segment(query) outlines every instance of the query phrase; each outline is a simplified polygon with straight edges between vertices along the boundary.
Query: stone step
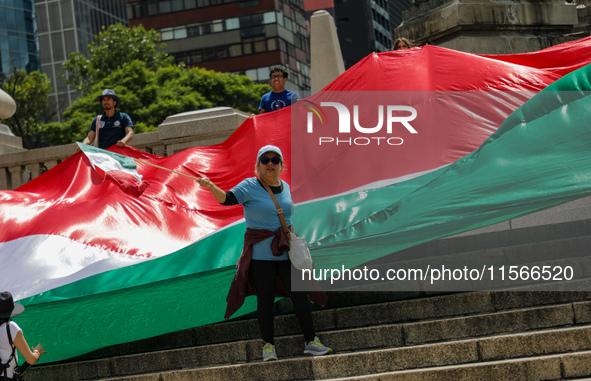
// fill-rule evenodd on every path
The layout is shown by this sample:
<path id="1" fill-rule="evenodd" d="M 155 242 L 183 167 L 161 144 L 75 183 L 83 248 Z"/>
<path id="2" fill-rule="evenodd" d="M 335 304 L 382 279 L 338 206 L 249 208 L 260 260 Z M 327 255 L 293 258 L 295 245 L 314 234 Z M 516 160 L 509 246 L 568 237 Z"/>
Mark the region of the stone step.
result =
<path id="1" fill-rule="evenodd" d="M 583 351 L 557 355 L 543 356 L 468 364 L 435 367 L 383 373 L 356 377 L 349 377 L 326 379 L 328 381 L 425 381 L 490 380 L 516 381 L 531 380 L 589 380 L 591 375 L 591 351 Z"/>
<path id="2" fill-rule="evenodd" d="M 351 306 L 334 309 L 324 309 L 313 312 L 315 324 L 318 332 L 378 325 L 391 324 L 450 318 L 466 315 L 475 315 L 528 307 L 571 303 L 591 300 L 591 292 L 545 292 L 541 291 L 521 292 L 494 292 L 463 293 L 378 303 L 362 306 Z M 84 360 L 179 348 L 246 340 L 259 339 L 258 325 L 255 319 L 224 322 L 190 329 L 135 342 L 102 349 L 79 359 Z M 283 315 L 275 317 L 275 332 L 278 337 L 299 333 L 297 321 L 293 315 Z M 348 294 L 363 295 L 362 293 L 344 293 Z M 284 304 L 291 304 L 288 299 Z"/>
<path id="3" fill-rule="evenodd" d="M 590 320 L 591 302 L 577 302 L 575 307 L 572 303 L 519 309 L 493 313 L 485 313 L 448 319 L 436 318 L 432 320 L 405 323 L 373 325 L 360 328 L 344 328 L 324 331 L 319 334 L 324 342 L 329 344 L 339 353 L 355 352 L 362 353 L 376 349 L 387 349 L 420 348 L 422 344 L 504 334 L 511 332 L 520 333 L 558 327 L 566 327 Z M 173 372 L 177 369 L 218 366 L 229 364 L 260 362 L 261 356 L 261 340 L 255 339 L 140 354 L 43 367 L 37 369 L 26 379 L 51 381 L 63 379 L 90 380 L 98 375 L 111 377 L 156 372 Z M 302 355 L 303 349 L 302 337 L 299 333 L 277 337 L 276 342 L 279 357 L 284 361 Z M 591 338 L 591 327 L 586 328 L 568 336 L 581 340 L 584 336 L 579 332 L 586 332 Z M 480 347 L 489 348 L 488 352 L 494 353 L 494 345 L 479 343 Z M 591 343 L 589 348 L 579 343 L 577 349 L 591 349 Z M 212 370 L 203 370 L 203 372 L 215 372 Z M 486 358 L 481 353 L 479 358 Z M 545 333 L 541 333 L 545 337 L 549 336 Z"/>
<path id="4" fill-rule="evenodd" d="M 261 361 L 213 367 L 186 369 L 125 377 L 102 378 L 106 380 L 152 381 L 163 380 L 280 380 L 318 380 L 325 379 L 410 380 L 507 379 L 526 380 L 561 379 L 564 373 L 569 377 L 591 376 L 591 367 L 585 362 L 591 359 L 591 326 L 528 333 L 521 338 L 515 335 L 455 341 L 450 342 L 389 349 L 361 351 L 314 358 L 300 356 L 267 363 Z M 510 349 L 509 357 L 496 360 L 498 353 Z"/>

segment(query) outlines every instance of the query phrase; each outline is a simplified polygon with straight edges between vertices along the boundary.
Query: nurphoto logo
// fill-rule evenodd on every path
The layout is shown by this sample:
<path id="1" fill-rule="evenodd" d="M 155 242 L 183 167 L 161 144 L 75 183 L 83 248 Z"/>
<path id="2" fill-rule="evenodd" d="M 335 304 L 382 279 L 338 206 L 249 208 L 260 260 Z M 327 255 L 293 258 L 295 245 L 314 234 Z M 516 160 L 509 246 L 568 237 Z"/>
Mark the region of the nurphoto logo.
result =
<path id="1" fill-rule="evenodd" d="M 400 137 L 391 135 L 401 127 L 413 135 L 419 132 L 409 123 L 417 118 L 418 113 L 414 107 L 406 105 L 379 105 L 366 103 L 349 106 L 341 102 L 329 101 L 324 101 L 319 104 L 308 100 L 301 100 L 302 105 L 309 110 L 306 115 L 306 132 L 312 135 L 315 131 L 315 124 L 322 128 L 322 136 L 318 136 L 318 145 L 321 146 L 330 144 L 356 146 L 366 146 L 372 144 L 378 145 L 383 144 L 395 146 L 403 144 L 404 140 Z M 336 125 L 328 121 L 327 113 L 333 112 L 337 111 Z M 372 122 L 366 121 L 373 118 Z M 331 117 L 331 121 L 336 120 Z"/>

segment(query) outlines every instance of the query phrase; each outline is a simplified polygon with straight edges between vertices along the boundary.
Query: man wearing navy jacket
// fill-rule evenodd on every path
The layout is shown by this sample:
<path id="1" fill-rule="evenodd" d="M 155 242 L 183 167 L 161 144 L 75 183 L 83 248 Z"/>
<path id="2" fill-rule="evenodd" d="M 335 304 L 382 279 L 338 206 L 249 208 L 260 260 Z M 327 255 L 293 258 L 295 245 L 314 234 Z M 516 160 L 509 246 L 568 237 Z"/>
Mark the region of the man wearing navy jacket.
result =
<path id="1" fill-rule="evenodd" d="M 82 143 L 91 145 L 98 134 L 98 147 L 102 149 L 108 148 L 115 144 L 122 148 L 131 141 L 133 137 L 133 123 L 129 115 L 125 113 L 116 111 L 116 107 L 120 105 L 121 101 L 114 91 L 110 89 L 105 89 L 97 99 L 102 105 L 105 111 L 102 115 L 96 116 L 92 121 L 89 132 L 87 136 Z M 97 133 L 97 124 L 99 128 Z"/>

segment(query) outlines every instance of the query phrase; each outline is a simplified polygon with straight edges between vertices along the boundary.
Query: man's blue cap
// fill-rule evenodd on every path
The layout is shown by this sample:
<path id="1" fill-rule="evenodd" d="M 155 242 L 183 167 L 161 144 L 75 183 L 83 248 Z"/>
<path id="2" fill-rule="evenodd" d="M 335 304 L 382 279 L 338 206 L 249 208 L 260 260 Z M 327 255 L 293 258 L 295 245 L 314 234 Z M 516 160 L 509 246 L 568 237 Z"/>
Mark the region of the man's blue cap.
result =
<path id="1" fill-rule="evenodd" d="M 105 89 L 102 93 L 102 94 L 97 97 L 98 102 L 102 102 L 102 98 L 105 96 L 109 96 L 116 100 L 117 104 L 116 106 L 120 106 L 121 105 L 121 101 L 120 99 L 113 90 L 109 89 Z"/>

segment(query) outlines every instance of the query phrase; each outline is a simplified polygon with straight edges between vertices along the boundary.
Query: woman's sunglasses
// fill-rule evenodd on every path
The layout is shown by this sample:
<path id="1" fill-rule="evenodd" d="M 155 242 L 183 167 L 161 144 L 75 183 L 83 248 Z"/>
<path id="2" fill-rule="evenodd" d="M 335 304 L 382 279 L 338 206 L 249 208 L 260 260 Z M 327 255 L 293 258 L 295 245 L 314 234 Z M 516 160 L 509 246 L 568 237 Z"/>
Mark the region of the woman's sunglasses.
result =
<path id="1" fill-rule="evenodd" d="M 280 158 L 275 156 L 275 157 L 270 158 L 268 157 L 262 157 L 261 156 L 260 161 L 263 165 L 267 165 L 270 162 L 275 165 L 277 165 L 281 163 L 281 159 Z"/>

